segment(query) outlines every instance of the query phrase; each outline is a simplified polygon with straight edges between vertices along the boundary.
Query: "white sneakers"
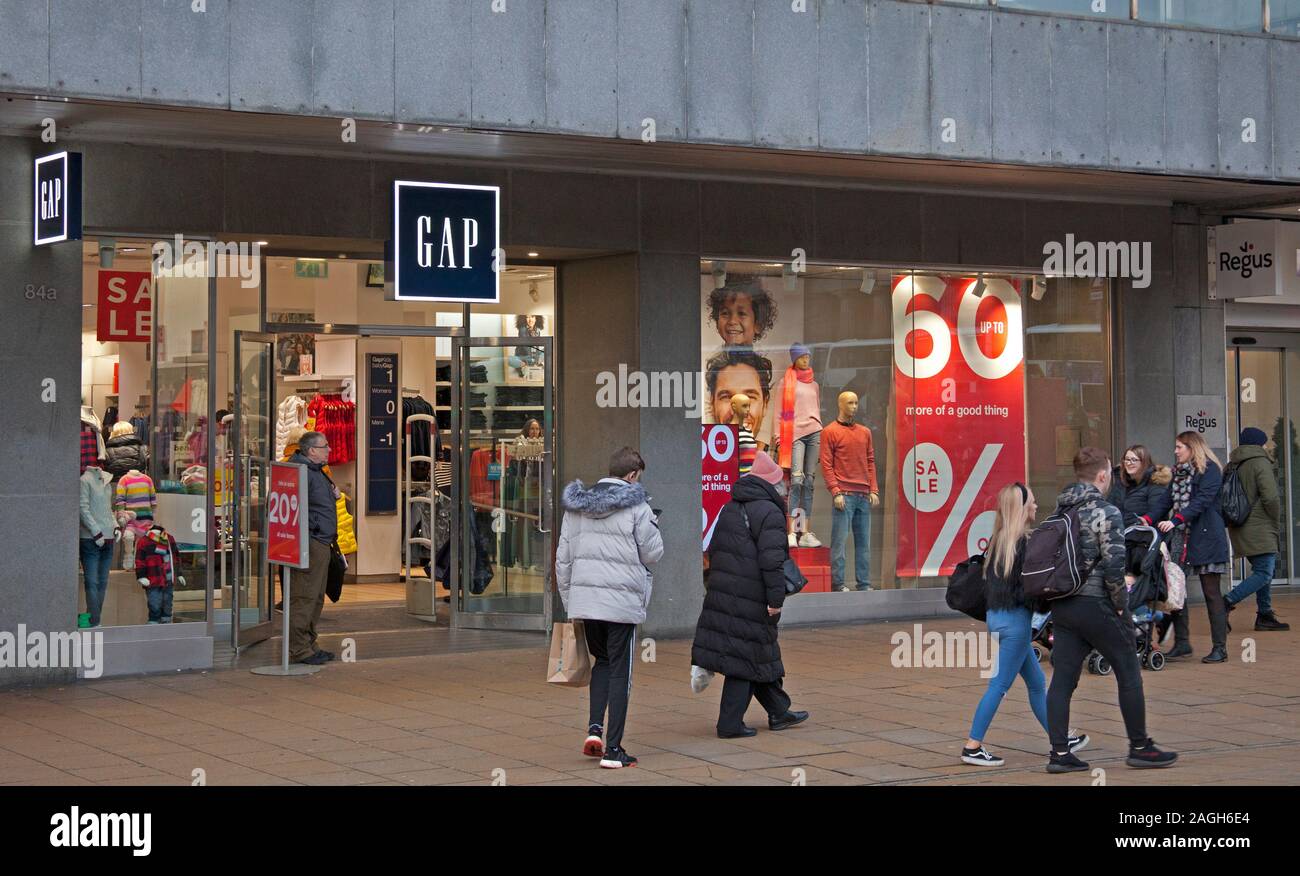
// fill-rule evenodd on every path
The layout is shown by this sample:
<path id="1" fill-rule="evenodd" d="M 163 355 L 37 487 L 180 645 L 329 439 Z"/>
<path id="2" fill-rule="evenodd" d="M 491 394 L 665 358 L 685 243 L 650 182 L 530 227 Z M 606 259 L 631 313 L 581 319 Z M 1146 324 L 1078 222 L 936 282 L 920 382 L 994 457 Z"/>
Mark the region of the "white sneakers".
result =
<path id="1" fill-rule="evenodd" d="M 794 548 L 798 547 L 798 537 L 796 533 L 790 532 L 788 535 L 788 545 L 790 548 Z"/>
<path id="2" fill-rule="evenodd" d="M 812 548 L 821 547 L 823 543 L 810 531 L 803 534 L 799 541 L 799 547 Z"/>

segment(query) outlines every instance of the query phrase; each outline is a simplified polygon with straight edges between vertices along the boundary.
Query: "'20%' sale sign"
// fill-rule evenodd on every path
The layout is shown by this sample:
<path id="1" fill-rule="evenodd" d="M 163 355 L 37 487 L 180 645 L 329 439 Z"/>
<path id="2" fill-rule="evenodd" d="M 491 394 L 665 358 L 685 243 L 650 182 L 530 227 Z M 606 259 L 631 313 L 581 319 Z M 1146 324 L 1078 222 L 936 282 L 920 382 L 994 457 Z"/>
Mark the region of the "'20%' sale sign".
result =
<path id="1" fill-rule="evenodd" d="M 900 465 L 897 574 L 904 577 L 949 575 L 957 563 L 986 549 L 992 531 L 996 493 L 1003 485 L 1025 479 L 1024 358 L 1023 316 L 1018 285 L 1003 279 L 985 279 L 982 290 L 976 278 L 899 275 L 892 282 L 896 443 Z"/>

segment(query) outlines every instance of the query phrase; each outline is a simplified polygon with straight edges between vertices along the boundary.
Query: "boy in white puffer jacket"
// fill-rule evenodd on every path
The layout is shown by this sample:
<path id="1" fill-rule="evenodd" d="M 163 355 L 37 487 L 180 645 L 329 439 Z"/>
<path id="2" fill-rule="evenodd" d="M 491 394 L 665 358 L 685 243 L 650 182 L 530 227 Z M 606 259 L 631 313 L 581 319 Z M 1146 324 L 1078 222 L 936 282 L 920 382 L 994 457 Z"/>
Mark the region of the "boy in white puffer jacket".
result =
<path id="1" fill-rule="evenodd" d="M 601 758 L 600 765 L 608 769 L 635 765 L 637 760 L 621 748 L 629 694 L 636 625 L 644 621 L 652 587 L 651 567 L 663 556 L 664 544 L 640 479 L 646 464 L 634 448 L 623 447 L 611 456 L 609 475 L 587 489 L 580 480 L 567 485 L 562 497 L 565 510 L 556 557 L 556 583 L 564 607 L 571 620 L 583 620 L 587 644 L 594 661 L 590 689 L 590 723 L 583 754 Z M 603 723 L 608 708 L 609 726 L 602 742 Z"/>

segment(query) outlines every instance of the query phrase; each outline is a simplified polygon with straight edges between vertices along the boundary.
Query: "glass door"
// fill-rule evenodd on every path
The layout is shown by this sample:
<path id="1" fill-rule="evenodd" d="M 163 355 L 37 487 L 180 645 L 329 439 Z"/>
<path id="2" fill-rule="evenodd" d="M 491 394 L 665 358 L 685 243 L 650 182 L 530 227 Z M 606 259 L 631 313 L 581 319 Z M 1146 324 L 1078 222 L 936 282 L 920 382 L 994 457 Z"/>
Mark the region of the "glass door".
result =
<path id="1" fill-rule="evenodd" d="M 1240 430 L 1249 427 L 1260 428 L 1270 437 L 1266 447 L 1271 457 L 1283 505 L 1279 560 L 1274 578 L 1285 580 L 1293 577 L 1292 560 L 1300 541 L 1297 523 L 1300 519 L 1300 499 L 1295 474 L 1300 472 L 1300 445 L 1297 441 L 1297 418 L 1300 412 L 1293 407 L 1300 403 L 1300 338 L 1276 337 L 1257 335 L 1252 338 L 1259 344 L 1269 343 L 1269 347 L 1239 344 L 1229 347 L 1226 359 L 1228 387 L 1236 387 L 1228 403 L 1228 441 L 1235 446 Z M 1235 557 L 1234 576 L 1240 578 L 1249 571 L 1244 559 Z M 1239 336 L 1233 340 L 1245 340 Z"/>
<path id="2" fill-rule="evenodd" d="M 554 443 L 552 338 L 531 336 L 524 347 L 517 338 L 454 338 L 452 425 L 456 475 L 453 482 L 454 514 L 452 624 L 459 627 L 534 630 L 549 630 L 552 611 L 554 536 L 553 507 Z"/>
<path id="3" fill-rule="evenodd" d="M 232 431 L 233 494 L 230 500 L 232 525 L 231 570 L 230 592 L 223 594 L 223 604 L 232 607 L 231 643 L 237 650 L 268 638 L 272 631 L 271 615 L 274 587 L 265 550 L 266 517 L 264 504 L 273 450 L 275 339 L 273 335 L 236 331 L 234 338 L 235 387 Z"/>

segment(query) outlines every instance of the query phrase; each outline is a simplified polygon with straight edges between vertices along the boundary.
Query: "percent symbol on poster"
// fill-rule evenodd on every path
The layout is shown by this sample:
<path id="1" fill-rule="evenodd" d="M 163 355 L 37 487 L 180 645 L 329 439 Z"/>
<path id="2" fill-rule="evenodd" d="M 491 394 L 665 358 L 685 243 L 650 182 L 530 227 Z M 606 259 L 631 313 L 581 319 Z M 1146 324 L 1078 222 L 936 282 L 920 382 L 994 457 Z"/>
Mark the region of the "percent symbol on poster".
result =
<path id="1" fill-rule="evenodd" d="M 1004 444 L 993 443 L 985 445 L 969 477 L 964 484 L 945 521 L 921 569 L 922 576 L 935 576 L 939 574 L 950 547 L 981 490 Z"/>

